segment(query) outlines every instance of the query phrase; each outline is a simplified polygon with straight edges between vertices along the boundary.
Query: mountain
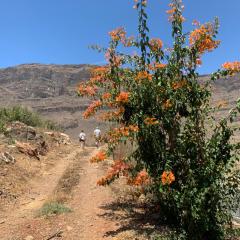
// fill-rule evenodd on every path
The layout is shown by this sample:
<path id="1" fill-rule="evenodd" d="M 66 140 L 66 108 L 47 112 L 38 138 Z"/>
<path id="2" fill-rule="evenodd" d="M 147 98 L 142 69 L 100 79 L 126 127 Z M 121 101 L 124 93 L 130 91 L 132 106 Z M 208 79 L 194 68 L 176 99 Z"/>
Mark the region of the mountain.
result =
<path id="1" fill-rule="evenodd" d="M 38 112 L 46 118 L 58 122 L 70 134 L 77 137 L 80 127 L 84 129 L 91 129 L 95 127 L 97 123 L 94 120 L 86 121 L 82 119 L 81 115 L 83 111 L 87 107 L 89 100 L 87 99 L 79 98 L 76 93 L 76 88 L 79 83 L 90 78 L 90 72 L 93 66 L 85 64 L 77 65 L 57 65 L 51 64 L 47 65 L 41 64 L 24 64 L 16 66 L 0 69 L 0 106 L 8 106 L 21 105 Z"/>
<path id="2" fill-rule="evenodd" d="M 24 64 L 16 66 L 0 69 L 0 106 L 7 106 L 20 105 L 25 106 L 38 112 L 46 118 L 51 119 L 59 123 L 66 131 L 70 135 L 77 137 L 80 128 L 85 130 L 90 135 L 95 126 L 101 124 L 94 119 L 88 120 L 83 120 L 81 114 L 87 106 L 89 102 L 89 100 L 85 98 L 79 98 L 76 93 L 76 87 L 78 83 L 85 81 L 90 78 L 90 72 L 93 67 L 94 66 L 86 64 L 76 65 L 57 65 L 51 64 L 47 65 L 43 64 Z M 219 79 L 212 85 L 213 93 L 212 105 L 216 105 L 220 102 L 227 102 L 216 115 L 218 117 L 225 115 L 233 105 L 235 105 L 237 98 L 240 97 L 240 75 L 236 75 L 232 77 Z M 201 77 L 201 81 L 205 81 L 210 77 L 207 75 Z"/>

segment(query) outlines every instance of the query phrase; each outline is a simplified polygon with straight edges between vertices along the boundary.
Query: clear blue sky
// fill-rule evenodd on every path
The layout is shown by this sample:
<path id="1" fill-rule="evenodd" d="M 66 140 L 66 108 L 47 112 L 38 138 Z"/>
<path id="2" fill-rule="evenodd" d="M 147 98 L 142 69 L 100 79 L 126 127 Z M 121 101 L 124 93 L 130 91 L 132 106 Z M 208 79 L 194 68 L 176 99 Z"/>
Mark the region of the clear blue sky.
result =
<path id="1" fill-rule="evenodd" d="M 10 66 L 25 63 L 45 63 L 68 64 L 90 63 L 94 64 L 103 62 L 103 56 L 88 48 L 89 45 L 96 44 L 107 46 L 108 40 L 107 32 L 118 26 L 125 26 L 130 35 L 134 35 L 137 23 L 136 12 L 133 8 L 133 0 L 26 0 L 0 0 L 0 28 L 1 32 L 0 43 L 0 67 Z M 187 18 L 186 27 L 188 31 L 190 29 L 192 20 L 197 19 L 203 22 L 211 20 L 215 16 L 219 16 L 221 24 L 219 38 L 222 42 L 220 48 L 204 57 L 204 64 L 199 71 L 202 73 L 210 73 L 225 61 L 240 60 L 240 0 L 185 0 L 185 17 Z M 167 18 L 165 11 L 170 0 L 148 0 L 149 5 L 151 36 L 156 37 L 160 37 L 166 44 L 170 43 L 170 35 Z"/>

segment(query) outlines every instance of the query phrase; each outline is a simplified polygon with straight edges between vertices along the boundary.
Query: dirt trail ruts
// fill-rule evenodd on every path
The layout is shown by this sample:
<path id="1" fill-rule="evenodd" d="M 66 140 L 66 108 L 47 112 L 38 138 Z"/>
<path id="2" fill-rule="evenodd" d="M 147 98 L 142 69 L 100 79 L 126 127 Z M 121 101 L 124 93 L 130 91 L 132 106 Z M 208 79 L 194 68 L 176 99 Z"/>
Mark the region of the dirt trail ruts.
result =
<path id="1" fill-rule="evenodd" d="M 68 165 L 69 165 L 74 161 L 77 154 L 82 151 L 78 146 L 73 145 L 70 150 L 69 148 L 66 152 L 58 154 L 57 152 L 53 152 L 52 155 L 55 154 L 55 158 L 58 159 L 55 166 L 49 169 L 45 169 L 45 166 L 42 166 L 42 172 L 40 176 L 33 179 L 28 183 L 31 187 L 31 190 L 22 196 L 20 198 L 17 204 L 10 209 L 4 212 L 0 213 L 0 220 L 5 223 L 0 224 L 0 239 L 11 239 L 9 238 L 2 238 L 3 234 L 9 235 L 14 228 L 14 226 L 17 226 L 23 222 L 34 217 L 36 213 L 36 210 L 40 208 L 45 201 L 49 198 L 57 185 Z"/>
<path id="2" fill-rule="evenodd" d="M 60 160 L 56 166 L 48 171 L 41 177 L 35 180 L 31 183 L 32 191 L 17 208 L 5 215 L 5 220 L 4 224 L 0 224 L 0 240 L 22 240 L 28 239 L 40 240 L 44 240 L 56 232 L 61 231 L 62 233 L 60 237 L 52 238 L 55 239 L 78 240 L 94 240 L 109 239 L 105 234 L 109 231 L 114 231 L 117 227 L 117 223 L 113 222 L 101 216 L 108 213 L 101 207 L 112 200 L 112 193 L 110 188 L 105 188 L 96 186 L 96 181 L 105 173 L 100 166 L 89 164 L 89 159 L 99 151 L 95 148 L 87 148 L 81 154 L 81 158 L 77 157 L 82 150 L 75 146 L 75 150 L 64 158 Z M 67 204 L 73 211 L 69 214 L 65 214 L 48 218 L 36 218 L 35 215 L 37 210 L 41 207 L 43 203 L 53 195 L 62 179 L 69 166 L 75 162 L 73 161 L 78 161 L 81 166 L 81 170 L 79 182 L 72 190 L 72 197 L 68 199 Z"/>

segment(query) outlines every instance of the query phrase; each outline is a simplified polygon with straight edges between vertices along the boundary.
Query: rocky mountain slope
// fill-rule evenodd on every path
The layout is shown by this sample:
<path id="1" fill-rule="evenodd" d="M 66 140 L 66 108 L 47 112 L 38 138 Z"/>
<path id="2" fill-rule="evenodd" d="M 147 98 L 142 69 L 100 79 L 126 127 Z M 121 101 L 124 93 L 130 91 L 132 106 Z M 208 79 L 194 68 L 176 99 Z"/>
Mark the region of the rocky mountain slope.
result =
<path id="1" fill-rule="evenodd" d="M 90 76 L 90 70 L 92 66 L 86 64 L 78 65 L 54 65 L 32 64 L 21 65 L 0 69 L 0 106 L 9 106 L 18 105 L 25 106 L 33 110 L 38 112 L 45 117 L 59 123 L 70 134 L 76 137 L 81 127 L 87 131 L 95 127 L 96 123 L 94 120 L 88 121 L 84 121 L 81 116 L 82 112 L 86 107 L 88 103 L 88 99 L 84 99 L 77 97 L 76 91 L 76 87 L 79 82 L 86 81 Z"/>
<path id="2" fill-rule="evenodd" d="M 0 106 L 19 105 L 26 106 L 38 112 L 42 115 L 49 119 L 56 121 L 65 128 L 68 134 L 77 137 L 80 128 L 91 131 L 98 123 L 94 119 L 86 121 L 82 119 L 81 115 L 88 103 L 88 99 L 84 99 L 77 97 L 75 90 L 78 83 L 82 81 L 86 81 L 90 76 L 91 65 L 84 64 L 80 65 L 61 65 L 27 64 L 0 69 Z M 227 104 L 218 113 L 219 117 L 226 113 L 235 103 L 237 98 L 240 97 L 240 75 L 236 75 L 232 77 L 218 80 L 213 86 L 213 104 L 216 105 L 221 101 L 225 101 Z M 208 76 L 202 76 L 201 78 L 204 82 Z"/>

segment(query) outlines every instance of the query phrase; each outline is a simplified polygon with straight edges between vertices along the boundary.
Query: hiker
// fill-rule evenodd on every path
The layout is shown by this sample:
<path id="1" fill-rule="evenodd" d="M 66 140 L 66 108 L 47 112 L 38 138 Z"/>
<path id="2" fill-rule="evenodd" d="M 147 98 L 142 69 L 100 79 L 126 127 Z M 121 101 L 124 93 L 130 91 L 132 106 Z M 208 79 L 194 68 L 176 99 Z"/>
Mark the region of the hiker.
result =
<path id="1" fill-rule="evenodd" d="M 97 128 L 94 130 L 95 144 L 98 149 L 100 143 L 101 137 L 101 129 L 100 131 L 99 127 L 95 127 Z"/>
<path id="2" fill-rule="evenodd" d="M 84 149 L 85 145 L 86 137 L 86 135 L 82 129 L 79 135 L 79 140 L 81 148 Z"/>

